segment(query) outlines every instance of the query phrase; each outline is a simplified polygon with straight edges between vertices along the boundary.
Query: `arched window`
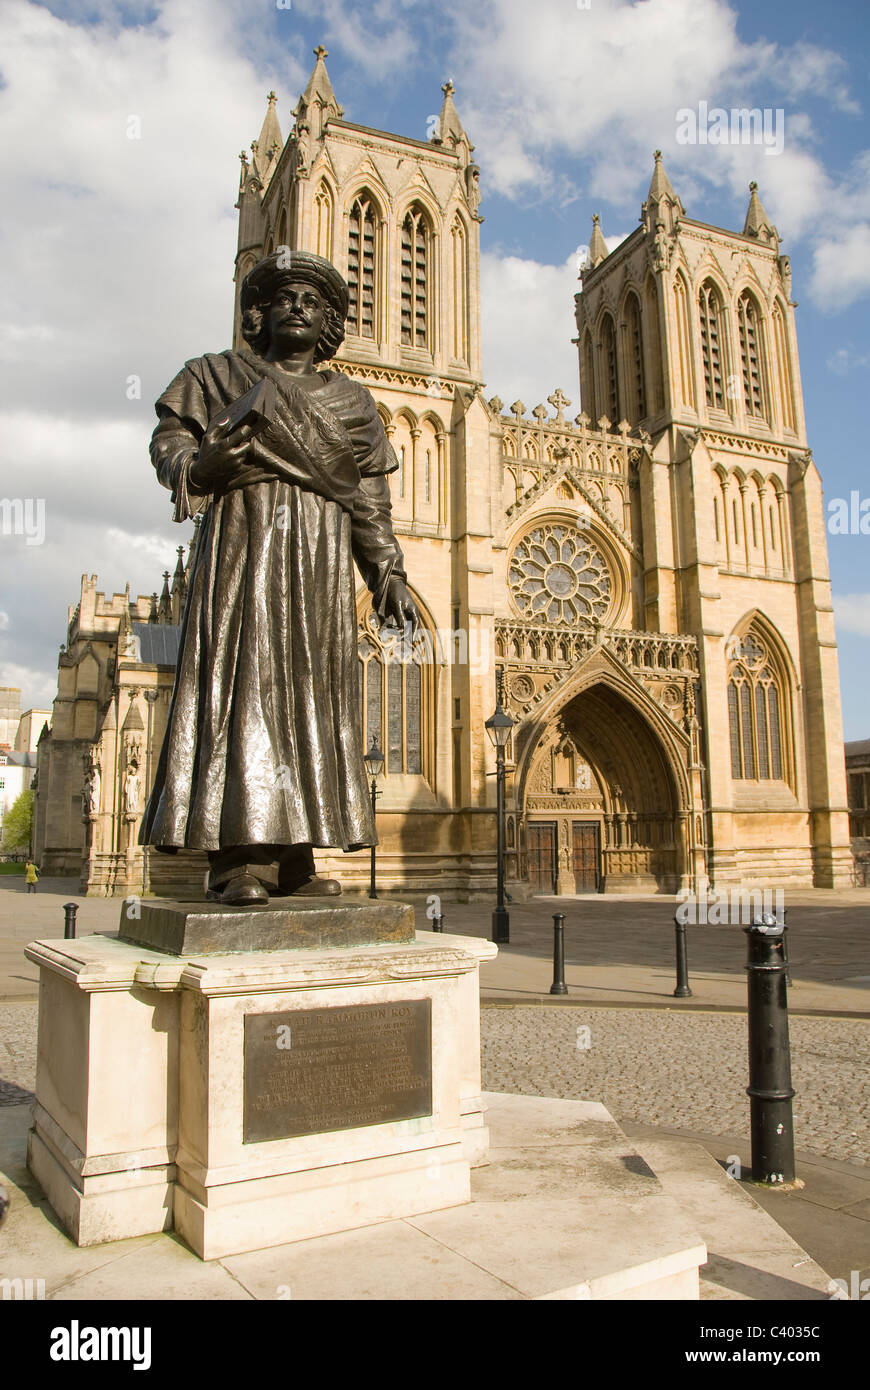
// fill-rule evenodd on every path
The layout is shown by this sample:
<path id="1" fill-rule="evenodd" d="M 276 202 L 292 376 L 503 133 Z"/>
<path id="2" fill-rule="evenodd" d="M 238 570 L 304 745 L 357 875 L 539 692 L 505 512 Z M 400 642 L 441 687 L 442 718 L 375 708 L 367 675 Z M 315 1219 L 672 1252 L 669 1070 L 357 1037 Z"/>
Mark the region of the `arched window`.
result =
<path id="1" fill-rule="evenodd" d="M 616 423 L 619 417 L 616 339 L 613 321 L 609 314 L 605 314 L 601 323 L 600 352 L 602 395 L 601 405 L 612 423 Z"/>
<path id="2" fill-rule="evenodd" d="M 348 331 L 361 337 L 374 338 L 375 306 L 375 208 L 364 194 L 353 202 L 349 219 L 348 262 L 347 280 L 349 293 L 349 307 L 347 319 Z"/>
<path id="3" fill-rule="evenodd" d="M 795 430 L 795 416 L 790 363 L 788 352 L 788 342 L 784 316 L 780 305 L 775 303 L 772 314 L 773 333 L 776 357 L 780 417 L 784 426 L 791 431 Z"/>
<path id="4" fill-rule="evenodd" d="M 678 357 L 678 379 L 682 404 L 692 409 L 696 408 L 694 382 L 694 374 L 692 361 L 688 291 L 683 277 L 678 273 L 675 278 L 673 287 L 677 334 L 676 334 Z"/>
<path id="5" fill-rule="evenodd" d="M 745 409 L 749 416 L 766 418 L 764 384 L 761 362 L 761 329 L 758 308 L 750 293 L 746 290 L 741 296 L 738 303 L 738 329 Z"/>
<path id="6" fill-rule="evenodd" d="M 433 667 L 430 635 L 427 631 L 419 632 L 411 648 L 407 646 L 402 635 L 381 627 L 368 604 L 360 619 L 358 643 L 363 738 L 367 748 L 375 734 L 386 759 L 385 771 L 388 776 L 405 774 L 426 775 L 433 762 L 430 745 L 432 696 L 428 684 Z"/>
<path id="7" fill-rule="evenodd" d="M 457 361 L 468 362 L 468 357 L 466 243 L 465 230 L 458 215 L 454 220 L 451 229 L 453 309 L 453 356 Z"/>
<path id="8" fill-rule="evenodd" d="M 635 294 L 630 294 L 626 300 L 627 359 L 630 364 L 631 374 L 630 386 L 633 398 L 632 403 L 635 422 L 644 419 L 647 414 L 643 340 L 640 304 Z"/>
<path id="9" fill-rule="evenodd" d="M 326 183 L 322 182 L 316 194 L 314 202 L 314 225 L 315 247 L 316 253 L 331 261 L 333 250 L 332 244 L 333 238 L 333 205 L 331 193 Z"/>
<path id="10" fill-rule="evenodd" d="M 401 344 L 424 349 L 429 347 L 428 322 L 428 292 L 430 236 L 427 223 L 420 208 L 414 205 L 408 212 L 402 224 L 401 249 Z"/>
<path id="11" fill-rule="evenodd" d="M 583 374 L 584 378 L 581 388 L 581 407 L 593 421 L 596 419 L 594 369 L 594 356 L 591 335 L 587 329 L 583 341 Z"/>
<path id="12" fill-rule="evenodd" d="M 648 395 L 652 396 L 649 402 L 650 413 L 655 414 L 661 411 L 664 405 L 663 383 L 661 365 L 659 320 L 658 311 L 658 296 L 655 281 L 649 275 L 645 289 L 645 305 L 647 329 L 647 342 L 652 381 Z"/>
<path id="13" fill-rule="evenodd" d="M 713 284 L 708 281 L 702 287 L 699 299 L 702 353 L 704 369 L 706 399 L 708 406 L 719 409 L 725 409 L 725 398 L 723 380 L 722 347 L 723 325 L 721 300 Z"/>
<path id="14" fill-rule="evenodd" d="M 728 697 L 732 777 L 736 780 L 784 780 L 784 768 L 782 691 L 766 644 L 753 629 L 739 641 L 734 643 L 728 677 Z"/>

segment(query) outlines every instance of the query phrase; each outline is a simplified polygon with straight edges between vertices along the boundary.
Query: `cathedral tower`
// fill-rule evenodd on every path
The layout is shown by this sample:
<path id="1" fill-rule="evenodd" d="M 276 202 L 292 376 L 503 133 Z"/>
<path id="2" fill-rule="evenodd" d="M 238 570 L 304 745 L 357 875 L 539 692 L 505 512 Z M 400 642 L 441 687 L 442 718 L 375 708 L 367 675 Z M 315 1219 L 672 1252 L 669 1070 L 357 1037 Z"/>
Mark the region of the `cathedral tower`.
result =
<path id="1" fill-rule="evenodd" d="M 711 872 L 717 881 L 765 877 L 829 886 L 847 883 L 850 867 L 838 674 L 821 483 L 805 434 L 789 262 L 753 182 L 744 227 L 734 233 L 688 218 L 658 153 L 639 228 L 609 254 L 597 221 L 576 307 L 581 395 L 586 411 L 606 430 L 621 419 L 645 441 L 638 475 L 644 568 L 644 625 L 650 632 L 689 632 L 698 639 L 703 695 Z"/>
<path id="2" fill-rule="evenodd" d="M 470 810 L 493 795 L 485 774 L 490 756 L 475 738 L 493 706 L 491 415 L 482 398 L 479 287 L 479 171 L 454 103 L 453 84 L 445 81 L 440 113 L 429 118 L 426 140 L 371 129 L 346 119 L 325 67 L 326 50 L 318 46 L 312 75 L 292 114 L 293 126 L 283 142 L 272 92 L 261 133 L 241 162 L 234 343 L 241 346 L 239 296 L 242 279 L 257 259 L 282 245 L 316 252 L 332 260 L 349 284 L 350 312 L 335 366 L 365 383 L 374 396 L 400 467 L 390 478 L 394 525 L 405 554 L 408 576 L 425 624 L 423 660 L 398 664 L 390 661 L 365 592 L 359 593 L 364 738 L 377 734 L 387 756 L 387 774 L 378 809 L 383 879 L 466 888 L 476 826 Z M 354 872 L 341 855 L 332 869 Z"/>

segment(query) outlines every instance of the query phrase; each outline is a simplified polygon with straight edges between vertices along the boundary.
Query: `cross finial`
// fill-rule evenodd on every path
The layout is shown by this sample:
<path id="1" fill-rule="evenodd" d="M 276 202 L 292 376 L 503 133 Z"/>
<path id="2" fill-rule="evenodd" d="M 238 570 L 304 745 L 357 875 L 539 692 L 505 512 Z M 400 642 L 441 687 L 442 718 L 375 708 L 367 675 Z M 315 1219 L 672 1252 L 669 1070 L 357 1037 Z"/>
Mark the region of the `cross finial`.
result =
<path id="1" fill-rule="evenodd" d="M 750 192 L 753 193 L 757 192 L 758 186 L 757 181 L 752 181 L 749 185 Z"/>
<path id="2" fill-rule="evenodd" d="M 557 413 L 557 418 L 560 420 L 564 418 L 564 408 L 571 404 L 570 400 L 566 397 L 560 388 L 557 388 L 553 394 L 548 398 L 548 403 L 552 405 Z"/>
<path id="3" fill-rule="evenodd" d="M 276 94 L 274 90 L 270 90 L 267 96 L 268 103 L 271 105 L 276 101 Z"/>
<path id="4" fill-rule="evenodd" d="M 313 51 L 318 60 L 323 59 L 328 56 L 328 52 L 323 45 L 317 45 Z"/>
<path id="5" fill-rule="evenodd" d="M 455 88 L 451 79 L 447 79 L 447 81 L 442 85 L 441 89 L 445 96 L 446 97 L 453 94 Z"/>
<path id="6" fill-rule="evenodd" d="M 662 152 L 659 148 L 654 151 L 654 158 L 656 162 L 660 162 L 662 158 Z"/>

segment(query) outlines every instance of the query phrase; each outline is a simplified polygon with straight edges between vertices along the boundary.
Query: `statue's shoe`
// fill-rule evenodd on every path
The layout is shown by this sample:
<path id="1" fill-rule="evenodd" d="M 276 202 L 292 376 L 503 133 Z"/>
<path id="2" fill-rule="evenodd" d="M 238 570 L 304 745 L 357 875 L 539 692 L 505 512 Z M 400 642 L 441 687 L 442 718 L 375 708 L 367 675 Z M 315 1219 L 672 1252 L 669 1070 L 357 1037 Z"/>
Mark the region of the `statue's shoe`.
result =
<path id="1" fill-rule="evenodd" d="M 219 889 L 208 889 L 206 895 L 207 899 L 229 906 L 243 906 L 269 902 L 269 895 L 266 888 L 258 879 L 248 874 L 238 874 L 231 878 Z"/>
<path id="2" fill-rule="evenodd" d="M 314 875 L 295 887 L 279 886 L 278 892 L 280 896 L 308 897 L 337 896 L 341 894 L 341 884 L 336 880 L 321 877 Z"/>

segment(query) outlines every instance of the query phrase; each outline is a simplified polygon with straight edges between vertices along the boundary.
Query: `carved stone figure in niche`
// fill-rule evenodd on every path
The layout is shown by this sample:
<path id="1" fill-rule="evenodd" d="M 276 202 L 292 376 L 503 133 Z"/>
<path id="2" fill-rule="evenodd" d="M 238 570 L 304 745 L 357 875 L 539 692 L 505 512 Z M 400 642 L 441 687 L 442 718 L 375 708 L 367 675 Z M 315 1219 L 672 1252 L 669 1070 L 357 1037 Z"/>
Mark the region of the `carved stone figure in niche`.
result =
<path id="1" fill-rule="evenodd" d="M 125 777 L 124 794 L 125 814 L 132 815 L 138 813 L 142 787 L 138 766 L 135 762 L 129 766 Z"/>
<path id="2" fill-rule="evenodd" d="M 86 815 L 96 815 L 100 807 L 101 777 L 99 763 L 93 762 L 87 765 L 83 791 L 83 802 Z"/>

